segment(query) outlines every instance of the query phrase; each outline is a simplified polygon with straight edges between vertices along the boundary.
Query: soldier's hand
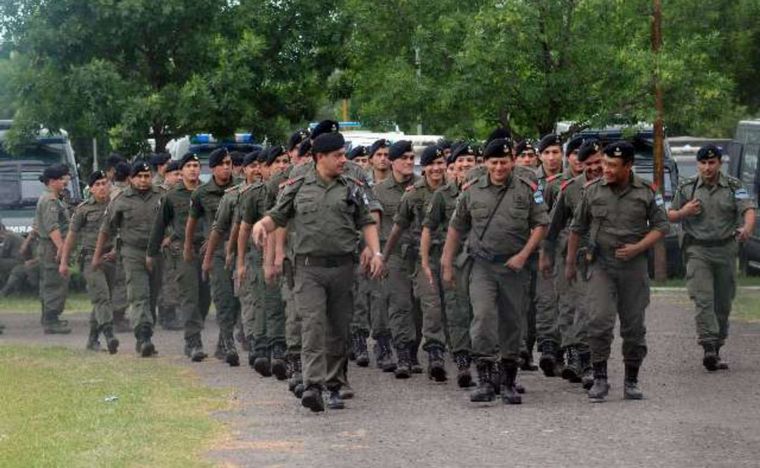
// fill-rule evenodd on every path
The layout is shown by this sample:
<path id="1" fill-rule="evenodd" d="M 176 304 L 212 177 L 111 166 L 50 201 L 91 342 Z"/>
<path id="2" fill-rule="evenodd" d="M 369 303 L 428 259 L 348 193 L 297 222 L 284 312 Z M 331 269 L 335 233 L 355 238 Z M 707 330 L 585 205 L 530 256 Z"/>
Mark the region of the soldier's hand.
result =
<path id="1" fill-rule="evenodd" d="M 575 282 L 577 273 L 577 269 L 575 261 L 566 261 L 565 266 L 564 273 L 566 281 L 570 284 Z"/>
<path id="2" fill-rule="evenodd" d="M 263 265 L 265 283 L 270 286 L 274 285 L 279 275 L 278 275 L 275 267 L 272 263 L 272 265 Z"/>
<path id="3" fill-rule="evenodd" d="M 542 250 L 539 255 L 539 269 L 545 279 L 550 279 L 552 276 L 554 266 L 549 255 L 544 254 Z"/>
<path id="4" fill-rule="evenodd" d="M 254 243 L 256 247 L 261 248 L 264 244 L 268 236 L 267 231 L 265 227 L 261 222 L 257 222 L 253 227 L 252 232 L 252 238 Z"/>
<path id="5" fill-rule="evenodd" d="M 679 210 L 682 217 L 688 217 L 697 215 L 701 213 L 701 202 L 697 199 L 693 199 L 688 202 Z"/>
<path id="6" fill-rule="evenodd" d="M 29 268 L 33 267 L 37 265 L 38 261 L 37 259 L 29 259 L 31 260 L 26 260 L 24 263 L 25 267 Z"/>
<path id="7" fill-rule="evenodd" d="M 161 243 L 161 249 L 165 249 L 169 247 L 171 244 L 171 237 L 169 236 L 165 236 Z"/>
<path id="8" fill-rule="evenodd" d="M 426 263 L 421 265 L 426 278 L 431 287 L 435 287 L 435 283 L 432 271 L 428 263 Z"/>
<path id="9" fill-rule="evenodd" d="M 112 250 L 102 256 L 103 261 L 110 262 L 114 262 L 116 259 L 116 250 Z"/>
<path id="10" fill-rule="evenodd" d="M 234 254 L 230 253 L 228 253 L 225 258 L 225 269 L 228 271 L 232 271 L 234 267 L 234 262 L 235 258 Z"/>
<path id="11" fill-rule="evenodd" d="M 239 290 L 239 286 L 244 282 L 246 274 L 246 270 L 245 266 L 241 266 L 237 268 L 237 272 L 236 279 L 239 283 L 238 288 Z"/>
<path id="12" fill-rule="evenodd" d="M 455 282 L 455 278 L 452 264 L 443 263 L 441 267 L 442 269 L 442 280 L 445 286 L 449 289 L 454 289 L 456 285 Z"/>
<path id="13" fill-rule="evenodd" d="M 741 227 L 743 228 L 737 230 L 736 232 L 736 236 L 735 236 L 737 241 L 742 242 L 747 241 L 751 235 L 753 229 L 745 227 Z"/>
<path id="14" fill-rule="evenodd" d="M 210 273 L 213 269 L 213 263 L 211 258 L 207 255 L 205 255 L 201 266 L 202 275 L 203 281 L 208 281 L 208 280 Z"/>
<path id="15" fill-rule="evenodd" d="M 620 247 L 615 250 L 615 257 L 620 260 L 627 261 L 635 257 L 640 253 L 637 245 L 633 244 L 626 244 Z"/>
<path id="16" fill-rule="evenodd" d="M 93 256 L 91 263 L 93 269 L 98 270 L 100 267 L 102 262 L 102 258 L 97 256 Z"/>
<path id="17" fill-rule="evenodd" d="M 68 277 L 70 273 L 68 264 L 64 262 L 60 262 L 62 263 L 59 266 L 59 274 L 63 277 Z"/>
<path id="18" fill-rule="evenodd" d="M 373 254 L 370 248 L 367 245 L 362 251 L 360 255 L 360 266 L 363 271 L 367 271 L 370 269 L 370 265 L 372 260 Z"/>
<path id="19" fill-rule="evenodd" d="M 524 266 L 527 261 L 527 256 L 523 255 L 522 253 L 518 253 L 510 258 L 505 264 L 506 267 L 516 272 L 518 272 L 522 270 Z"/>
<path id="20" fill-rule="evenodd" d="M 192 248 L 185 248 L 183 251 L 183 258 L 185 262 L 191 262 L 194 258 L 194 254 Z"/>
<path id="21" fill-rule="evenodd" d="M 145 262 L 146 270 L 151 274 L 154 270 L 154 262 L 152 257 L 148 256 L 146 256 Z"/>
<path id="22" fill-rule="evenodd" d="M 373 256 L 370 263 L 370 277 L 373 279 L 379 278 L 383 274 L 384 268 L 384 263 L 382 257 L 378 256 Z"/>

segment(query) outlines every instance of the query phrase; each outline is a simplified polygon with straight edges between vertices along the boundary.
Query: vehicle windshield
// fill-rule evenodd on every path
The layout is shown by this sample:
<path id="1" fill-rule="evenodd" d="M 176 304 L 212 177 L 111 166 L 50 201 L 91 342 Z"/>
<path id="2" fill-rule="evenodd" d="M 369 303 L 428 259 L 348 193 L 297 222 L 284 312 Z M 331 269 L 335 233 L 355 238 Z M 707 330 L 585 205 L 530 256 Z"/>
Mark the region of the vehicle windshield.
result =
<path id="1" fill-rule="evenodd" d="M 26 146 L 14 155 L 9 154 L 0 144 L 0 207 L 7 208 L 35 207 L 38 198 L 42 195 L 44 187 L 39 178 L 46 167 L 65 161 L 65 154 L 61 143 L 44 143 L 40 142 Z"/>

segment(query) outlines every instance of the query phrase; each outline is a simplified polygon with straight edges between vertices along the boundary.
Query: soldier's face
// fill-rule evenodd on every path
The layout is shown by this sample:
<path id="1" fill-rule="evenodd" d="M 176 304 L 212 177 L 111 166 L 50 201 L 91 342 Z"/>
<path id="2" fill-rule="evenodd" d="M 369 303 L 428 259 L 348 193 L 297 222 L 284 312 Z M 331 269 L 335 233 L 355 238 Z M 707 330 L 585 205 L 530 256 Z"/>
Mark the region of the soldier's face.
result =
<path id="1" fill-rule="evenodd" d="M 212 168 L 212 173 L 215 179 L 216 180 L 222 183 L 226 183 L 230 179 L 232 175 L 232 161 L 230 155 L 224 157 L 220 164 Z"/>
<path id="2" fill-rule="evenodd" d="M 194 184 L 198 182 L 200 176 L 201 168 L 200 163 L 196 161 L 190 161 L 185 164 L 181 170 L 181 176 L 184 181 L 191 184 Z"/>
<path id="3" fill-rule="evenodd" d="M 384 171 L 388 170 L 390 166 L 390 163 L 388 159 L 388 148 L 379 148 L 370 159 L 370 162 L 373 168 L 377 170 Z"/>
<path id="4" fill-rule="evenodd" d="M 588 181 L 594 180 L 602 176 L 603 170 L 603 156 L 601 152 L 597 152 L 586 159 L 583 164 L 586 177 Z"/>
<path id="5" fill-rule="evenodd" d="M 139 191 L 144 191 L 150 189 L 152 184 L 151 182 L 152 176 L 150 171 L 142 171 L 131 177 L 131 182 L 134 188 Z"/>
<path id="6" fill-rule="evenodd" d="M 721 169 L 722 164 L 720 158 L 717 157 L 704 160 L 697 161 L 697 168 L 700 175 L 703 179 L 710 182 L 714 182 L 716 180 Z"/>
<path id="7" fill-rule="evenodd" d="M 489 158 L 484 162 L 488 171 L 491 182 L 498 185 L 504 184 L 511 173 L 514 166 L 514 161 L 512 157 L 507 156 L 503 157 L 493 157 Z"/>
<path id="8" fill-rule="evenodd" d="M 456 166 L 456 164 L 452 163 L 447 166 L 446 171 L 446 178 L 448 182 L 452 182 L 453 183 L 457 181 L 458 173 Z"/>
<path id="9" fill-rule="evenodd" d="M 107 199 L 109 194 L 110 188 L 110 182 L 106 179 L 99 179 L 90 187 L 90 191 L 97 201 L 103 201 Z"/>
<path id="10" fill-rule="evenodd" d="M 524 150 L 521 154 L 517 156 L 515 161 L 516 165 L 521 166 L 533 168 L 537 167 L 538 158 L 534 150 Z"/>
<path id="11" fill-rule="evenodd" d="M 443 158 L 436 158 L 433 162 L 429 164 L 424 168 L 426 177 L 428 181 L 434 184 L 439 184 L 443 182 L 446 172 L 446 167 L 445 162 Z"/>
<path id="12" fill-rule="evenodd" d="M 244 170 L 247 183 L 252 183 L 259 179 L 261 176 L 259 164 L 258 162 L 253 162 L 244 167 Z"/>
<path id="13" fill-rule="evenodd" d="M 546 171 L 553 174 L 557 173 L 561 170 L 562 162 L 562 151 L 561 147 L 557 145 L 553 145 L 548 147 L 542 152 L 540 157 Z"/>
<path id="14" fill-rule="evenodd" d="M 398 158 L 392 161 L 392 168 L 394 172 L 402 176 L 412 176 L 414 169 L 414 152 L 406 152 Z"/>
<path id="15" fill-rule="evenodd" d="M 580 175 L 583 171 L 584 167 L 583 163 L 578 161 L 578 151 L 576 150 L 568 155 L 568 161 L 571 171 L 574 176 Z"/>
<path id="16" fill-rule="evenodd" d="M 290 162 L 290 158 L 287 154 L 283 154 L 275 159 L 273 163 L 271 164 L 270 169 L 270 173 L 273 175 L 281 172 L 285 170 L 288 166 Z"/>
<path id="17" fill-rule="evenodd" d="M 167 186 L 171 187 L 177 184 L 180 179 L 181 179 L 182 175 L 180 171 L 179 170 L 175 170 L 164 174 L 166 175 L 163 177 L 165 177 L 164 181 Z"/>
<path id="18" fill-rule="evenodd" d="M 319 154 L 318 156 L 317 164 L 324 172 L 328 177 L 336 177 L 343 173 L 343 169 L 346 162 L 347 161 L 345 148 L 341 148 L 341 149 L 327 153 Z"/>
<path id="19" fill-rule="evenodd" d="M 242 166 L 235 166 L 233 163 L 232 170 L 232 174 L 235 176 L 239 176 L 242 172 Z"/>
<path id="20" fill-rule="evenodd" d="M 66 185 L 66 178 L 65 176 L 58 179 L 50 179 L 47 183 L 48 188 L 52 191 L 59 193 L 65 189 Z"/>
<path id="21" fill-rule="evenodd" d="M 606 182 L 611 185 L 617 185 L 625 183 L 630 177 L 632 162 L 626 162 L 621 158 L 612 157 L 605 155 L 603 161 L 603 176 Z"/>
<path id="22" fill-rule="evenodd" d="M 470 170 L 475 167 L 477 163 L 475 155 L 463 155 L 456 158 L 455 164 L 459 173 L 461 177 L 465 177 Z"/>
<path id="23" fill-rule="evenodd" d="M 370 166 L 369 159 L 369 158 L 365 156 L 363 157 L 357 157 L 352 160 L 357 164 L 364 170 L 368 170 Z"/>

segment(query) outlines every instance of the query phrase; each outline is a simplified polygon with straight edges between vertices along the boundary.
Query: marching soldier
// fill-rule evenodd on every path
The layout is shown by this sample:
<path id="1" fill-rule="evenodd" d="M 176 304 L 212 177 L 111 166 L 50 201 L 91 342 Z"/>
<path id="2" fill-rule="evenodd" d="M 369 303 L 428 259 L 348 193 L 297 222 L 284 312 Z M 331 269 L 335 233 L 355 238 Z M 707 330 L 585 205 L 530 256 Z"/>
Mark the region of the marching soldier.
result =
<path id="1" fill-rule="evenodd" d="M 647 353 L 645 319 L 645 311 L 650 299 L 646 252 L 669 231 L 667 216 L 664 210 L 662 197 L 656 193 L 654 188 L 635 175 L 632 170 L 635 152 L 634 146 L 622 140 L 605 146 L 603 177 L 586 183 L 582 200 L 573 217 L 566 255 L 565 276 L 571 284 L 577 276 L 577 256 L 581 238 L 587 235 L 588 249 L 585 260 L 588 265 L 587 298 L 589 321 L 587 330 L 595 381 L 587 394 L 593 403 L 604 401 L 609 391 L 607 376 L 607 362 L 609 358 L 616 318 L 620 318 L 620 334 L 623 340 L 622 351 L 625 364 L 624 399 L 643 399 L 643 394 L 638 385 L 639 368 Z"/>
<path id="2" fill-rule="evenodd" d="M 719 352 L 728 336 L 728 320 L 736 289 L 736 261 L 738 249 L 737 241 L 746 241 L 754 230 L 757 207 L 740 180 L 721 174 L 722 152 L 715 144 L 701 147 L 697 154 L 698 175 L 687 180 L 679 186 L 668 214 L 670 222 L 680 222 L 685 233 L 682 247 L 686 261 L 686 277 L 689 294 L 695 305 L 698 342 L 704 349 L 703 365 L 709 371 L 728 368 L 727 364 L 721 360 Z M 743 223 L 738 227 L 740 218 Z"/>

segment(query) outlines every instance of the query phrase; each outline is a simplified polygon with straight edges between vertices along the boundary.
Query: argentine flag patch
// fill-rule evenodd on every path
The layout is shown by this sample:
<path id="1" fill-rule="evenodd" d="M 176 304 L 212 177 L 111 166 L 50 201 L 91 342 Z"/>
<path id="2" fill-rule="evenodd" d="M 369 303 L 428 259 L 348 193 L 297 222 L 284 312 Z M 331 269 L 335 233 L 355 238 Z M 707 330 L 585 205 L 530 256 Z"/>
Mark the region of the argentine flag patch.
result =
<path id="1" fill-rule="evenodd" d="M 534 192 L 533 197 L 536 204 L 539 205 L 543 204 L 544 202 L 543 192 L 539 189 Z"/>
<path id="2" fill-rule="evenodd" d="M 748 193 L 746 189 L 744 188 L 739 188 L 735 193 L 735 199 L 740 200 L 745 200 L 750 198 Z"/>
<path id="3" fill-rule="evenodd" d="M 655 200 L 656 206 L 662 206 L 664 205 L 664 201 L 662 196 L 661 194 L 657 194 L 655 197 Z"/>

